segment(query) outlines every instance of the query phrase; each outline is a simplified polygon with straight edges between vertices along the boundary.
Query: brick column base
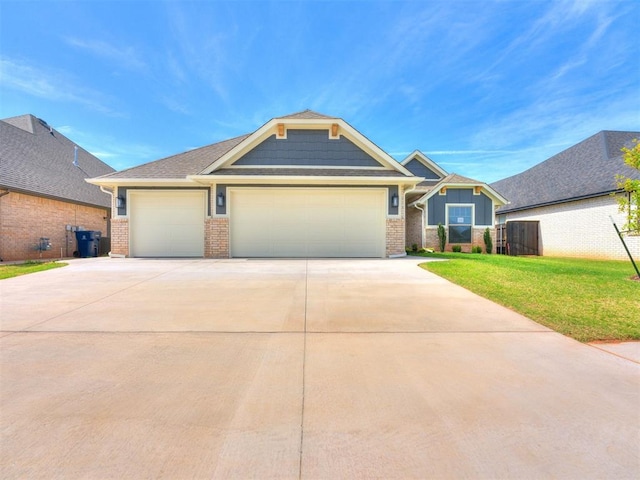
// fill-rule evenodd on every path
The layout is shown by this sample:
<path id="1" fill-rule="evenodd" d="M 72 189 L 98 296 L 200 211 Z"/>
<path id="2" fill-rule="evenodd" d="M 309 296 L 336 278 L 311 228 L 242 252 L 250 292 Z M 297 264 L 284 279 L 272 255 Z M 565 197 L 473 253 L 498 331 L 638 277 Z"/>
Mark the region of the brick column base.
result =
<path id="1" fill-rule="evenodd" d="M 226 217 L 213 217 L 205 221 L 205 258 L 230 258 L 229 233 L 229 219 Z"/>
<path id="2" fill-rule="evenodd" d="M 395 219 L 387 218 L 386 223 L 386 256 L 403 255 L 405 254 L 405 222 L 403 218 Z"/>
<path id="3" fill-rule="evenodd" d="M 111 221 L 111 254 L 129 256 L 129 223 L 127 218 L 113 218 Z"/>

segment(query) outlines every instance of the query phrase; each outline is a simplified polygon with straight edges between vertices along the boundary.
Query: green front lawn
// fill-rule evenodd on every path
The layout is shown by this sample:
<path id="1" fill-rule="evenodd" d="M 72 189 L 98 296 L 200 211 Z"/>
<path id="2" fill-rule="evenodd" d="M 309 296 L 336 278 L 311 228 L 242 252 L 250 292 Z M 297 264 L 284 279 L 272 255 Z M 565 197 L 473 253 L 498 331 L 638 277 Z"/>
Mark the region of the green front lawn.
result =
<path id="1" fill-rule="evenodd" d="M 65 266 L 67 265 L 66 263 L 50 262 L 27 262 L 22 264 L 0 265 L 0 280 L 36 272 L 48 270 Z"/>
<path id="2" fill-rule="evenodd" d="M 602 340 L 640 340 L 640 281 L 631 280 L 635 272 L 630 262 L 616 261 L 603 261 L 547 257 L 513 257 L 501 255 L 471 254 L 420 254 L 425 257 L 450 259 L 446 262 L 430 262 L 420 265 L 426 269 L 495 302 L 512 309 L 554 330 L 583 342 Z"/>

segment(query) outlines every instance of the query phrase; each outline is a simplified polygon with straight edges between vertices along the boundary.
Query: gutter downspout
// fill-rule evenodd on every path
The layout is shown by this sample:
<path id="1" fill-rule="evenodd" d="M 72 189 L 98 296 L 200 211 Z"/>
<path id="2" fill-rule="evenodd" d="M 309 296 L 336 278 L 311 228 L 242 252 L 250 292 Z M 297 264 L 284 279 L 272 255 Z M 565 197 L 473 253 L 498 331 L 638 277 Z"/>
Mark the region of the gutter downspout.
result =
<path id="1" fill-rule="evenodd" d="M 426 211 L 417 203 L 413 203 L 412 206 L 417 209 L 421 211 L 421 217 L 422 221 L 421 230 L 421 248 L 425 248 L 425 219 Z"/>
<path id="2" fill-rule="evenodd" d="M 110 204 L 111 204 L 110 215 L 107 219 L 107 236 L 110 237 L 111 223 L 111 218 L 113 215 L 113 197 L 114 193 L 113 189 L 111 190 L 105 189 L 105 187 L 101 186 L 99 186 L 100 190 L 104 193 L 110 195 L 111 199 Z"/>
<path id="3" fill-rule="evenodd" d="M 425 248 L 425 210 L 421 207 L 420 207 L 418 203 L 414 202 L 408 206 L 410 206 L 415 208 L 421 211 L 421 217 L 422 221 L 421 228 L 421 248 Z M 406 194 L 411 192 L 417 189 L 417 184 L 410 189 L 404 192 L 406 199 Z M 405 226 L 406 224 L 406 218 L 405 219 Z M 404 216 L 406 217 L 406 211 Z M 406 238 L 406 232 L 405 234 L 405 240 Z"/>
<path id="4" fill-rule="evenodd" d="M 0 198 L 11 193 L 10 190 L 7 189 L 7 190 L 1 193 L 0 194 Z M 0 256 L 0 262 L 3 262 L 3 260 Z"/>

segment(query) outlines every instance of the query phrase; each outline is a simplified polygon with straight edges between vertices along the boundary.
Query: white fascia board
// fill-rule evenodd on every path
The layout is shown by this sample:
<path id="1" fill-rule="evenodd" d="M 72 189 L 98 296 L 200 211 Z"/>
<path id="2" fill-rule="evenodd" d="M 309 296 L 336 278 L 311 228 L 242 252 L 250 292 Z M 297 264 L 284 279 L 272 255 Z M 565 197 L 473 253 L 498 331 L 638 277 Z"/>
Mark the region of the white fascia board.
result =
<path id="1" fill-rule="evenodd" d="M 277 125 L 272 119 L 234 147 L 202 171 L 199 175 L 206 175 L 232 161 L 242 156 L 271 135 L 276 132 Z"/>
<path id="2" fill-rule="evenodd" d="M 416 203 L 426 203 L 427 200 L 438 193 L 443 187 L 450 188 L 467 188 L 482 187 L 483 192 L 493 200 L 495 205 L 493 206 L 501 206 L 507 204 L 508 202 L 505 198 L 489 186 L 483 183 L 472 184 L 468 183 L 439 183 L 430 191 L 412 203 L 412 205 Z"/>
<path id="3" fill-rule="evenodd" d="M 483 191 L 486 191 L 487 195 L 493 199 L 495 204 L 495 206 L 501 206 L 510 203 L 507 199 L 500 194 L 489 186 L 488 185 L 484 185 L 483 187 Z"/>
<path id="4" fill-rule="evenodd" d="M 339 124 L 339 136 L 343 135 L 364 151 L 384 165 L 391 169 L 409 176 L 414 175 L 392 157 L 343 120 L 338 118 L 320 119 L 281 119 L 275 118 L 265 124 L 201 172 L 200 175 L 208 174 L 223 166 L 230 164 L 252 149 L 267 138 L 277 133 L 278 124 L 284 124 L 285 128 L 306 129 L 326 129 L 330 132 L 332 124 Z"/>
<path id="5" fill-rule="evenodd" d="M 147 178 L 93 178 L 91 179 L 85 179 L 85 181 L 91 184 L 107 187 L 128 186 L 174 186 L 178 187 L 187 186 L 193 186 L 194 182 L 186 178 L 171 178 L 167 179 Z"/>
<path id="6" fill-rule="evenodd" d="M 299 184 L 312 185 L 316 184 L 325 185 L 406 185 L 414 185 L 425 179 L 418 177 L 382 177 L 352 176 L 339 177 L 333 176 L 276 176 L 254 175 L 195 175 L 186 177 L 190 180 L 204 185 L 217 184 L 275 184 L 282 185 Z"/>
<path id="7" fill-rule="evenodd" d="M 400 162 L 402 166 L 404 166 L 409 163 L 412 159 L 416 158 L 422 163 L 429 168 L 442 176 L 442 178 L 446 177 L 449 174 L 443 169 L 434 161 L 418 150 L 414 150 L 411 154 L 408 155 L 405 159 Z"/>

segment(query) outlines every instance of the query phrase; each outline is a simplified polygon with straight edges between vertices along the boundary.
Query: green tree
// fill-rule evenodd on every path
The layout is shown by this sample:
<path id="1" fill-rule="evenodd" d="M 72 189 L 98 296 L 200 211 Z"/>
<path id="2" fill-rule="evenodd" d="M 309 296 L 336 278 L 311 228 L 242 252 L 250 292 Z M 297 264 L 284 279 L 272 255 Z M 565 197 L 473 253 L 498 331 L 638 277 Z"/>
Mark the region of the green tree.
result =
<path id="1" fill-rule="evenodd" d="M 623 190 L 626 194 L 618 197 L 619 211 L 626 214 L 626 223 L 623 225 L 622 230 L 633 235 L 640 235 L 640 179 L 634 179 L 621 175 L 616 175 L 617 184 L 618 188 Z M 623 147 L 622 150 L 625 164 L 634 169 L 640 171 L 640 142 L 634 138 L 634 144 L 631 148 Z"/>
<path id="2" fill-rule="evenodd" d="M 491 236 L 491 234 L 489 228 L 486 228 L 484 232 L 483 238 L 484 240 L 485 246 L 485 250 L 487 254 L 491 254 L 492 252 L 493 246 L 493 242 Z"/>
<path id="3" fill-rule="evenodd" d="M 439 240 L 439 244 L 440 252 L 444 252 L 446 244 L 446 231 L 444 226 L 440 223 L 439 222 L 437 231 Z"/>

